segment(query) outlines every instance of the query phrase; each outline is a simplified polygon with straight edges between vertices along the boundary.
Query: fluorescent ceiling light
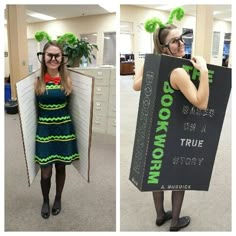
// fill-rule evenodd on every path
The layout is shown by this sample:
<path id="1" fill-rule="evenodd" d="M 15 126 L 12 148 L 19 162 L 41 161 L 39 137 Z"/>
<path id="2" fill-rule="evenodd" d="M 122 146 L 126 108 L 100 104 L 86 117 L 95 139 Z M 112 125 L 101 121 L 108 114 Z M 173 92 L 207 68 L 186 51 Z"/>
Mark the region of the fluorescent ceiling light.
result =
<path id="1" fill-rule="evenodd" d="M 109 3 L 108 5 L 108 3 L 104 4 L 99 4 L 99 6 L 103 8 L 107 11 L 111 13 L 116 12 L 117 6 L 118 5 L 113 2 Z"/>
<path id="2" fill-rule="evenodd" d="M 31 11 L 28 11 L 28 9 L 26 14 L 32 17 L 37 18 L 43 20 L 55 20 L 56 18 L 43 14 Z"/>
<path id="3" fill-rule="evenodd" d="M 110 39 L 110 37 L 108 36 L 103 37 L 106 39 Z"/>

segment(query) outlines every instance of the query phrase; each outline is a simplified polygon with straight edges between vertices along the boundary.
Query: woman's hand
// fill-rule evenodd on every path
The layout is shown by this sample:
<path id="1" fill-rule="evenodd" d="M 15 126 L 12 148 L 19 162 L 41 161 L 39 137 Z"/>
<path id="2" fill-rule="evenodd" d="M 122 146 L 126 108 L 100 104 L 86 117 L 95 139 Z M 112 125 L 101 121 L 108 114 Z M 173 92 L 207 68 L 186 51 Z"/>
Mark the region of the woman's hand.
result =
<path id="1" fill-rule="evenodd" d="M 190 60 L 194 67 L 201 72 L 206 71 L 208 71 L 206 62 L 204 58 L 200 56 L 195 56 Z"/>

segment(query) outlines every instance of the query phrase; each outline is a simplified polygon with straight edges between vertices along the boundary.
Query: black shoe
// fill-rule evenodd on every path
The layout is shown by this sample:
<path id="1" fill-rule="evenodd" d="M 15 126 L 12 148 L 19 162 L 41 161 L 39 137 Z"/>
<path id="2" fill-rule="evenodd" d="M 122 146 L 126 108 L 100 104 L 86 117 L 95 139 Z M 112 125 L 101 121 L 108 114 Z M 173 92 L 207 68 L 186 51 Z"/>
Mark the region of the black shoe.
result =
<path id="1" fill-rule="evenodd" d="M 61 200 L 57 200 L 55 199 L 52 209 L 52 215 L 58 215 L 60 213 L 61 209 Z"/>
<path id="2" fill-rule="evenodd" d="M 165 212 L 165 214 L 163 218 L 161 219 L 156 219 L 156 225 L 159 226 L 163 225 L 166 221 L 171 219 L 172 217 L 172 211 L 167 211 L 169 212 Z"/>
<path id="3" fill-rule="evenodd" d="M 50 215 L 50 210 L 49 201 L 45 201 L 42 206 L 41 211 L 41 215 L 44 219 L 48 219 Z"/>
<path id="4" fill-rule="evenodd" d="M 178 219 L 178 221 L 177 225 L 173 226 L 170 227 L 170 231 L 179 231 L 180 229 L 185 227 L 189 225 L 190 221 L 190 217 L 188 216 L 184 216 L 186 217 L 182 217 Z"/>

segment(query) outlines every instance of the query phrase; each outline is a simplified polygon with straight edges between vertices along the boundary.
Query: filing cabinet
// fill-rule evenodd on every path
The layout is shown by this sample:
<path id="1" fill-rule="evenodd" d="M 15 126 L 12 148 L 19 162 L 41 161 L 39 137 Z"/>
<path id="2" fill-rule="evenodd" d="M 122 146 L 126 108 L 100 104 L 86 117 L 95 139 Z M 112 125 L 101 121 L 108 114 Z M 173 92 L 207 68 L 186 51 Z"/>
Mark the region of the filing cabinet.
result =
<path id="1" fill-rule="evenodd" d="M 93 122 L 93 132 L 115 135 L 116 133 L 116 69 L 113 67 L 89 67 L 85 68 L 72 68 L 80 72 L 94 77 L 95 79 L 94 93 Z"/>

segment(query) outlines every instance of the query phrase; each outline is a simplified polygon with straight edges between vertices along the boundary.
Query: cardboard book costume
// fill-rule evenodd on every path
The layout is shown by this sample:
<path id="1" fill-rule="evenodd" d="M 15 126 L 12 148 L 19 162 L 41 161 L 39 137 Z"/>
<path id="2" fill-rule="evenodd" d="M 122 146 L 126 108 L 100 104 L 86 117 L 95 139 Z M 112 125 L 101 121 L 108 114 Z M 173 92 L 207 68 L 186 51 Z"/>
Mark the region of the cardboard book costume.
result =
<path id="1" fill-rule="evenodd" d="M 72 162 L 74 166 L 87 181 L 89 181 L 90 167 L 90 152 L 92 128 L 93 104 L 93 97 L 94 79 L 91 77 L 82 75 L 78 72 L 71 70 L 70 75 L 72 81 L 73 91 L 70 98 L 69 108 L 74 125 L 75 132 L 78 137 L 77 142 L 80 152 L 80 160 Z M 22 135 L 25 155 L 26 165 L 29 185 L 31 185 L 40 167 L 35 163 L 35 139 L 37 124 L 37 114 L 34 85 L 34 81 L 37 76 L 39 76 L 39 71 L 37 71 L 16 84 L 17 88 L 17 92 Z"/>
<path id="2" fill-rule="evenodd" d="M 210 93 L 208 107 L 206 110 L 200 110 L 192 105 L 184 96 L 181 92 L 173 89 L 170 85 L 170 74 L 173 69 L 180 67 L 184 68 L 189 74 L 194 84 L 198 87 L 200 72 L 195 69 L 189 60 L 182 59 L 164 55 L 156 55 L 152 54 L 146 56 L 145 61 L 143 79 L 140 98 L 132 161 L 129 178 L 136 187 L 141 191 L 170 190 L 208 190 L 217 149 L 229 97 L 231 88 L 231 69 L 208 64 Z"/>

